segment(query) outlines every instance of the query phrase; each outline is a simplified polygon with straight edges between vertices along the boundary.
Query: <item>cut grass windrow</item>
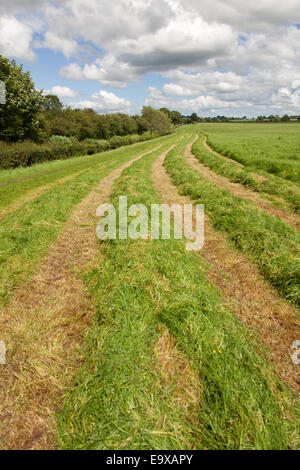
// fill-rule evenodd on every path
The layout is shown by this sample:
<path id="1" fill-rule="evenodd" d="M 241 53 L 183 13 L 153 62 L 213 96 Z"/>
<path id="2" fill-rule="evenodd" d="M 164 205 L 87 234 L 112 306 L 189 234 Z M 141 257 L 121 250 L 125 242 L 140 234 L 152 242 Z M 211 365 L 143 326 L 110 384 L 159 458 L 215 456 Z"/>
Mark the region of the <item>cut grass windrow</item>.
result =
<path id="1" fill-rule="evenodd" d="M 0 222 L 7 217 L 15 212 L 19 209 L 25 204 L 35 199 L 43 194 L 49 190 L 64 183 L 69 182 L 76 177 L 88 170 L 81 170 L 81 171 L 74 173 L 62 178 L 57 179 L 53 182 L 46 185 L 38 186 L 37 188 L 30 191 L 25 191 L 24 195 L 13 199 L 15 200 L 11 204 L 7 205 L 2 209 L 0 209 Z"/>
<path id="2" fill-rule="evenodd" d="M 258 266 L 262 274 L 281 294 L 284 298 L 300 306 L 300 261 L 299 257 L 300 233 L 290 227 L 282 221 L 265 213 L 246 201 L 235 196 L 209 182 L 187 164 L 184 158 L 184 146 L 182 142 L 174 150 L 168 154 L 165 165 L 167 170 L 176 186 L 180 189 L 181 193 L 191 197 L 196 202 L 204 204 L 206 213 L 210 216 L 212 225 L 219 230 L 227 233 L 228 238 L 236 247 L 249 256 Z"/>
<path id="3" fill-rule="evenodd" d="M 113 169 L 117 168 L 125 162 L 132 159 L 140 154 L 155 148 L 162 143 L 168 142 L 169 137 L 145 143 L 119 149 L 107 153 L 98 165 L 94 165 L 71 180 L 58 185 L 31 201 L 26 203 L 19 209 L 0 223 L 0 305 L 6 303 L 16 288 L 32 275 L 38 263 L 47 252 L 50 245 L 55 239 L 72 210 L 91 190 L 99 181 L 110 173 Z"/>
<path id="4" fill-rule="evenodd" d="M 185 153 L 186 159 L 190 166 L 200 173 L 203 177 L 234 195 L 252 203 L 259 208 L 263 210 L 270 215 L 279 218 L 295 229 L 300 230 L 300 215 L 287 210 L 284 210 L 272 204 L 268 199 L 264 198 L 256 192 L 245 186 L 235 182 L 232 182 L 224 176 L 213 171 L 200 161 L 200 158 L 195 157 L 192 153 L 189 147 L 187 147 Z"/>
<path id="5" fill-rule="evenodd" d="M 291 390 L 300 390 L 300 370 L 291 360 L 291 346 L 296 338 L 300 337 L 300 320 L 298 308 L 283 300 L 273 287 L 264 280 L 260 274 L 256 265 L 238 250 L 228 244 L 226 234 L 214 229 L 211 224 L 208 214 L 206 212 L 204 228 L 205 242 L 199 254 L 209 265 L 207 276 L 209 280 L 219 288 L 224 303 L 237 317 L 241 322 L 251 328 L 257 335 L 258 340 L 266 346 L 267 357 L 277 372 Z M 177 188 L 172 182 L 163 165 L 164 161 L 161 156 L 154 162 L 152 176 L 163 203 L 171 205 L 176 204 L 182 206 L 193 202 L 190 198 L 179 193 Z M 185 149 L 185 156 L 191 155 L 189 151 L 191 143 Z"/>
<path id="6" fill-rule="evenodd" d="M 89 156 L 76 157 L 65 160 L 57 160 L 40 164 L 36 164 L 30 167 L 21 167 L 11 170 L 4 170 L 0 171 L 0 209 L 6 210 L 14 201 L 25 197 L 27 193 L 38 189 L 43 186 L 47 186 L 57 182 L 61 179 L 77 174 L 82 171 L 103 165 L 109 164 L 111 160 L 115 159 L 115 155 L 126 155 L 136 149 L 137 153 L 142 152 L 144 148 L 150 148 L 160 144 L 155 142 L 162 142 L 169 137 L 166 137 L 132 145 L 128 149 L 125 147 L 95 155 Z"/>
<path id="7" fill-rule="evenodd" d="M 186 253 L 184 240 L 118 240 L 102 242 L 100 266 L 87 273 L 84 278 L 95 300 L 96 318 L 89 334 L 85 364 L 77 378 L 76 387 L 67 394 L 64 406 L 59 414 L 59 445 L 65 449 L 248 449 L 282 449 L 297 448 L 299 441 L 296 424 L 299 414 L 298 407 L 263 357 L 263 352 L 254 341 L 252 333 L 240 324 L 234 315 L 222 305 L 215 287 L 205 279 L 207 269 L 196 254 Z M 199 380 L 200 402 L 195 412 L 196 399 L 189 399 L 188 408 L 183 405 L 184 398 L 174 401 L 174 385 L 165 383 L 164 374 L 158 367 L 157 346 L 160 342 L 162 327 L 174 338 L 178 350 L 189 362 L 192 375 L 196 374 Z M 150 209 L 150 204 L 160 202 L 151 177 L 152 165 L 158 153 L 145 157 L 127 169 L 116 183 L 111 200 L 116 206 L 119 195 L 128 195 L 128 204 L 143 203 Z M 187 143 L 185 138 L 171 153 L 176 155 Z"/>
<path id="8" fill-rule="evenodd" d="M 78 277 L 79 273 L 93 266 L 99 252 L 95 229 L 97 221 L 96 210 L 99 204 L 107 202 L 110 194 L 114 179 L 120 176 L 122 170 L 144 155 L 140 154 L 132 160 L 127 161 L 109 174 L 76 206 L 37 272 L 13 297 L 7 307 L 1 309 L 0 324 L 1 338 L 7 344 L 7 365 L 0 368 L 0 445 L 7 449 L 53 449 L 55 432 L 55 411 L 59 405 L 61 395 L 69 384 L 82 359 L 81 343 L 83 335 L 90 323 L 93 312 L 93 305 L 82 282 Z"/>
<path id="9" fill-rule="evenodd" d="M 208 125 L 204 124 L 200 126 L 208 135 L 208 143 L 211 148 L 221 154 L 242 164 L 252 170 L 262 172 L 263 175 L 275 175 L 287 181 L 290 181 L 299 187 L 300 181 L 299 123 L 277 123 L 255 124 L 232 123 L 230 124 L 216 124 Z"/>
<path id="10" fill-rule="evenodd" d="M 225 156 L 224 158 L 213 151 L 209 151 L 204 145 L 205 135 L 200 137 L 198 141 L 193 146 L 192 151 L 199 161 L 219 175 L 224 176 L 234 183 L 239 183 L 254 190 L 255 191 L 272 198 L 274 204 L 280 205 L 284 204 L 284 208 L 289 209 L 299 214 L 300 212 L 300 189 L 291 182 L 277 176 L 264 172 L 264 177 L 253 173 L 253 168 L 236 164 Z"/>

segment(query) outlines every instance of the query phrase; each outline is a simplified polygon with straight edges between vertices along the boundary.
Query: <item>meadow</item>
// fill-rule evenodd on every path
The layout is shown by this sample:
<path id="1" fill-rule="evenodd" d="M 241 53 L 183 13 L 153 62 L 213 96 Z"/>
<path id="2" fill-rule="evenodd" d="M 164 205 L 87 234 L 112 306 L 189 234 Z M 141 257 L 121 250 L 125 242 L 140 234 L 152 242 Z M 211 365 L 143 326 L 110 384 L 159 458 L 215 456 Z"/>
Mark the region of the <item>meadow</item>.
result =
<path id="1" fill-rule="evenodd" d="M 291 362 L 292 342 L 299 339 L 300 271 L 299 248 L 299 180 L 300 150 L 296 124 L 201 124 L 178 127 L 172 135 L 99 154 L 0 172 L 1 305 L 0 322 L 1 339 L 7 343 L 7 366 L 1 367 L 0 444 L 3 449 L 148 449 L 165 450 L 298 449 L 300 444 L 299 367 Z M 99 241 L 96 237 L 96 209 L 99 203 L 109 202 L 117 206 L 120 195 L 127 195 L 129 205 L 142 203 L 149 209 L 152 203 L 205 204 L 205 245 L 199 252 L 186 252 L 185 240 L 152 240 L 150 234 L 147 239 Z M 223 156 L 215 154 L 205 146 L 205 136 L 209 145 Z M 224 156 L 243 164 L 238 165 Z"/>
<path id="2" fill-rule="evenodd" d="M 241 124 L 237 124 L 203 125 L 204 132 L 208 132 L 208 142 L 214 149 L 227 156 L 241 163 L 246 167 L 250 169 L 260 170 L 262 175 L 269 174 L 283 178 L 292 182 L 299 186 L 300 182 L 300 130 L 299 123 L 252 123 L 247 125 Z"/>

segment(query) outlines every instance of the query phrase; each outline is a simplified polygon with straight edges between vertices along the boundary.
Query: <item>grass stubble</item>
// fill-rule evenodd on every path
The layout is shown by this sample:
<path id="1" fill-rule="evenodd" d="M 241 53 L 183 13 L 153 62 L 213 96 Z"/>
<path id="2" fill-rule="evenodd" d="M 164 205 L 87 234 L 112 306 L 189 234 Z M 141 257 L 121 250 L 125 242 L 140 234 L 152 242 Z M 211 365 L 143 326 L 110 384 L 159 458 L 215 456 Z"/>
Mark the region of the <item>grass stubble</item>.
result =
<path id="1" fill-rule="evenodd" d="M 82 340 L 94 313 L 93 303 L 82 281 L 78 276 L 81 271 L 91 265 L 99 253 L 99 246 L 95 235 L 96 209 L 99 204 L 107 201 L 113 180 L 134 160 L 156 149 L 152 146 L 140 147 L 116 154 L 114 161 L 100 170 L 89 176 L 84 186 L 85 195 L 93 184 L 94 190 L 85 196 L 78 188 L 80 180 L 76 182 L 78 191 L 71 185 L 60 189 L 65 191 L 61 202 L 66 204 L 68 190 L 74 191 L 81 200 L 61 229 L 54 244 L 43 259 L 44 250 L 39 250 L 36 260 L 41 265 L 33 276 L 18 289 L 13 296 L 1 306 L 1 339 L 7 343 L 7 364 L 0 369 L 1 379 L 1 430 L 0 435 L 2 447 L 8 449 L 46 449 L 55 447 L 55 412 L 59 405 L 62 392 L 70 384 L 76 370 L 82 363 Z M 53 205 L 53 194 L 48 193 L 38 201 L 44 206 Z M 51 233 L 52 237 L 43 238 L 43 249 L 48 249 L 55 235 Z M 26 264 L 26 250 L 19 251 L 20 263 Z M 33 245 L 40 233 L 32 232 L 30 241 Z M 71 212 L 71 208 L 66 205 L 62 208 Z M 154 142 L 157 149 L 159 142 Z M 139 153 L 144 148 L 143 154 Z"/>
<path id="2" fill-rule="evenodd" d="M 64 449 L 294 449 L 300 445 L 296 422 L 299 418 L 299 405 L 291 391 L 287 389 L 268 361 L 265 349 L 259 342 L 256 334 L 240 322 L 220 298 L 220 292 L 207 278 L 209 268 L 199 255 L 185 252 L 185 241 L 151 240 L 149 235 L 147 240 L 114 240 L 101 242 L 101 264 L 84 275 L 84 279 L 95 302 L 96 317 L 87 338 L 87 352 L 84 365 L 76 378 L 77 386 L 66 393 L 64 405 L 59 414 L 59 446 Z M 151 203 L 161 202 L 151 177 L 153 164 L 158 155 L 152 154 L 133 164 L 115 183 L 111 201 L 117 205 L 119 195 L 129 195 L 129 204 L 143 203 L 149 207 Z M 175 382 L 167 377 L 163 359 L 178 352 L 182 358 L 184 373 L 175 373 Z M 169 165 L 173 164 L 172 155 L 179 156 L 187 143 L 187 137 L 166 155 Z M 182 376 L 186 376 L 188 384 L 194 384 L 187 397 L 181 389 Z M 163 343 L 165 348 L 162 356 L 157 352 Z"/>

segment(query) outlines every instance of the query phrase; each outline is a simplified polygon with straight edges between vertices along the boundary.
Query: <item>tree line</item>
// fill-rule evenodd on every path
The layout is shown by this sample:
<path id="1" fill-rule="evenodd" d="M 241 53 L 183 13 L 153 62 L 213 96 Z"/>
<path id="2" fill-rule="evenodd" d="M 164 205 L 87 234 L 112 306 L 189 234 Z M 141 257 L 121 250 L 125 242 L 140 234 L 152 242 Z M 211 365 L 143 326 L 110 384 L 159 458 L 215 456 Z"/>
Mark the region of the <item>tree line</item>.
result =
<path id="1" fill-rule="evenodd" d="M 28 140 L 38 143 L 47 142 L 53 136 L 75 137 L 80 141 L 91 139 L 109 140 L 116 136 L 141 135 L 148 131 L 152 134 L 164 135 L 170 132 L 172 121 L 166 113 L 148 106 L 143 107 L 141 115 L 129 116 L 125 113 L 99 114 L 92 109 L 73 109 L 63 105 L 56 95 L 44 95 L 42 91 L 36 90 L 29 72 L 23 71 L 22 65 L 18 65 L 12 60 L 0 55 L 0 80 L 5 83 L 6 95 L 6 102 L 0 106 L 0 140 L 6 142 L 20 142 Z"/>
<path id="2" fill-rule="evenodd" d="M 188 116 L 184 116 L 178 111 L 169 109 L 165 107 L 157 110 L 149 106 L 144 106 L 141 115 L 130 116 L 124 113 L 104 114 L 98 114 L 92 109 L 74 109 L 64 106 L 56 95 L 44 95 L 42 91 L 36 90 L 29 72 L 24 71 L 22 65 L 18 65 L 12 60 L 0 55 L 0 80 L 5 83 L 6 93 L 6 103 L 0 105 L 0 141 L 7 142 L 21 142 L 27 139 L 38 144 L 47 142 L 54 136 L 74 137 L 80 141 L 88 139 L 110 140 L 116 136 L 142 135 L 146 132 L 153 134 L 163 135 L 169 133 L 173 126 L 204 122 L 230 122 L 236 120 L 247 120 L 246 115 L 242 118 L 230 118 L 225 116 L 207 117 L 199 117 L 195 112 Z M 257 117 L 257 122 L 287 122 L 291 120 L 300 120 L 300 116 L 291 117 L 287 115 L 281 117 L 272 115 L 268 117 L 262 116 Z"/>

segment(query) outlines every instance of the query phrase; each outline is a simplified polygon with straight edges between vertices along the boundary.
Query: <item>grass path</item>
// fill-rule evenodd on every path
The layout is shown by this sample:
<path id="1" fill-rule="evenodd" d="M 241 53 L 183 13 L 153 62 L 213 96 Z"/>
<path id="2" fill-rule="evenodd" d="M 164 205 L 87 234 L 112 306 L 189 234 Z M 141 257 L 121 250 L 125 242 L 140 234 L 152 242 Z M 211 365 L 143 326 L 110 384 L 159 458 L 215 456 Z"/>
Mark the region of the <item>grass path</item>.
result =
<path id="1" fill-rule="evenodd" d="M 208 145 L 207 140 L 207 136 L 205 136 L 204 139 L 203 144 L 206 149 L 210 152 L 228 161 L 237 165 L 243 166 L 242 163 L 239 162 L 219 153 L 213 149 L 213 148 Z"/>
<path id="2" fill-rule="evenodd" d="M 300 332 L 297 308 L 284 302 L 259 274 L 258 267 L 227 243 L 227 236 L 213 227 L 229 232 L 245 253 L 249 252 L 246 237 L 253 237 L 251 248 L 256 254 L 261 240 L 273 251 L 282 243 L 281 257 L 291 265 L 298 239 L 295 231 L 282 222 L 209 183 L 185 162 L 184 151 L 191 140 L 191 129 L 181 128 L 176 134 L 157 141 L 116 151 L 114 159 L 102 161 L 77 175 L 63 175 L 67 180 L 60 180 L 10 215 L 0 224 L 1 256 L 1 293 L 0 332 L 8 347 L 7 365 L 0 368 L 0 447 L 8 449 L 158 449 L 297 449 L 300 441 L 297 425 L 300 414 L 299 402 L 294 395 L 299 379 L 290 361 L 290 344 Z M 128 204 L 143 203 L 149 208 L 151 204 L 160 202 L 179 203 L 197 201 L 203 197 L 208 203 L 206 222 L 206 244 L 199 254 L 186 252 L 184 240 L 152 240 L 149 231 L 143 239 L 98 241 L 95 235 L 96 209 L 100 203 L 111 201 L 117 207 L 119 195 L 128 195 Z M 258 219 L 263 225 L 263 232 L 255 232 Z M 290 282 L 287 287 L 297 293 L 297 285 Z M 236 232 L 245 219 L 246 228 Z M 165 167 L 178 187 L 173 185 Z"/>
<path id="3" fill-rule="evenodd" d="M 269 358 L 279 374 L 293 390 L 300 390 L 300 377 L 298 368 L 291 363 L 291 346 L 293 342 L 300 334 L 300 328 L 299 311 L 281 299 L 276 292 L 263 279 L 256 266 L 240 253 L 228 245 L 226 236 L 214 229 L 210 222 L 210 218 L 206 214 L 205 223 L 205 246 L 199 253 L 203 259 L 209 263 L 209 270 L 208 277 L 220 290 L 224 303 L 236 314 L 240 321 L 254 330 L 257 334 L 261 342 L 267 346 Z M 160 156 L 153 165 L 153 179 L 164 203 L 170 204 L 177 203 L 181 205 L 193 202 L 190 198 L 179 194 L 177 188 L 172 182 L 163 165 L 164 156 Z M 186 145 L 185 154 L 189 154 L 192 143 Z"/>
<path id="4" fill-rule="evenodd" d="M 191 197 L 194 201 L 204 204 L 206 213 L 210 216 L 213 227 L 222 232 L 226 233 L 229 242 L 250 258 L 258 267 L 260 272 L 280 293 L 283 297 L 296 305 L 300 305 L 300 261 L 299 256 L 300 232 L 294 229 L 281 220 L 272 216 L 261 210 L 251 203 L 234 195 L 203 177 L 188 164 L 184 157 L 184 145 L 179 145 L 177 149 L 169 153 L 166 159 L 166 168 L 173 181 L 182 194 Z"/>
<path id="5" fill-rule="evenodd" d="M 119 177 L 123 170 L 145 155 L 158 149 L 156 147 L 128 161 L 113 171 L 98 184 L 87 197 L 80 202 L 69 218 L 39 270 L 16 294 L 6 308 L 1 310 L 1 339 L 6 341 L 8 349 L 8 361 L 6 366 L 0 369 L 1 390 L 0 409 L 1 420 L 0 437 L 3 446 L 8 449 L 48 449 L 54 446 L 55 439 L 55 413 L 61 394 L 71 379 L 81 360 L 78 348 L 86 328 L 90 324 L 93 313 L 93 306 L 82 282 L 78 277 L 78 273 L 93 261 L 99 253 L 99 246 L 95 235 L 96 209 L 98 205 L 108 200 L 114 180 Z"/>
<path id="6" fill-rule="evenodd" d="M 246 449 L 286 449 L 299 447 L 299 435 L 296 429 L 299 408 L 292 395 L 284 386 L 266 359 L 265 352 L 250 329 L 241 324 L 233 313 L 223 304 L 214 285 L 206 279 L 208 267 L 196 253 L 186 253 L 184 240 L 154 240 L 148 235 L 145 239 L 131 240 L 114 240 L 102 242 L 100 265 L 86 273 L 84 279 L 94 300 L 96 315 L 88 336 L 85 362 L 76 379 L 77 386 L 69 390 L 59 416 L 59 446 L 64 449 Z M 114 186 L 111 202 L 117 205 L 119 195 L 128 195 L 128 204 L 143 203 L 149 208 L 152 203 L 161 202 L 152 177 L 152 166 L 158 157 L 159 169 L 166 153 L 156 152 L 143 158 L 124 171 Z M 181 365 L 175 373 L 175 384 L 171 373 L 167 378 L 162 358 L 171 355 L 170 369 L 177 355 L 172 346 L 179 352 Z M 181 151 L 188 142 L 186 137 L 167 156 Z M 182 387 L 178 375 L 181 370 L 186 385 Z M 189 399 L 182 393 L 187 388 Z M 190 390 L 186 384 L 196 383 Z"/>
<path id="7" fill-rule="evenodd" d="M 18 210 L 27 203 L 37 198 L 46 192 L 62 184 L 69 182 L 87 170 L 82 170 L 54 181 L 53 183 L 41 186 L 37 188 L 18 198 L 4 208 L 0 210 L 0 222 Z"/>
<path id="8" fill-rule="evenodd" d="M 287 211 L 275 206 L 269 201 L 260 196 L 257 192 L 245 187 L 241 184 L 232 182 L 225 177 L 217 174 L 208 168 L 197 159 L 193 154 L 191 150 L 193 144 L 197 141 L 197 137 L 193 143 L 186 147 L 185 157 L 190 166 L 200 173 L 205 178 L 211 182 L 225 189 L 232 194 L 242 199 L 246 200 L 255 204 L 258 208 L 263 210 L 270 215 L 278 218 L 282 220 L 292 227 L 298 230 L 300 229 L 300 215 Z"/>
<path id="9" fill-rule="evenodd" d="M 149 142 L 126 147 L 109 152 L 92 163 L 85 156 L 83 164 L 89 166 L 78 175 L 53 187 L 22 204 L 23 201 L 18 201 L 15 197 L 19 190 L 22 197 L 27 198 L 30 187 L 17 186 L 15 190 L 13 184 L 7 188 L 8 192 L 3 192 L 0 204 L 7 211 L 12 204 L 21 205 L 15 211 L 5 217 L 0 224 L 0 305 L 5 305 L 16 290 L 34 273 L 42 259 L 47 253 L 49 246 L 53 243 L 73 209 L 100 181 L 116 168 L 138 155 L 154 148 L 159 142 L 149 141 Z M 33 190 L 38 191 L 39 186 L 46 184 L 44 179 L 31 180 L 38 186 Z M 63 173 L 59 171 L 60 177 L 64 172 L 64 177 L 69 176 L 69 169 L 64 169 Z M 162 143 L 167 142 L 170 137 L 161 139 Z M 38 168 L 27 169 L 37 173 Z M 53 180 L 47 180 L 47 184 L 53 184 Z M 15 172 L 10 172 L 13 178 Z"/>
<path id="10" fill-rule="evenodd" d="M 219 175 L 234 183 L 238 183 L 252 190 L 256 193 L 261 193 L 264 200 L 269 199 L 272 205 L 282 209 L 286 212 L 291 212 L 299 217 L 300 209 L 300 193 L 299 188 L 293 182 L 262 170 L 260 170 L 260 174 L 254 173 L 252 167 L 245 166 L 239 162 L 217 152 L 210 147 L 207 143 L 207 136 L 202 134 L 199 139 L 193 146 L 192 151 L 198 161 L 215 174 Z"/>

